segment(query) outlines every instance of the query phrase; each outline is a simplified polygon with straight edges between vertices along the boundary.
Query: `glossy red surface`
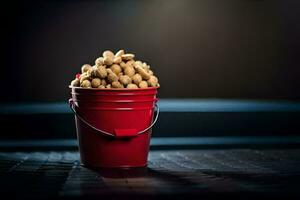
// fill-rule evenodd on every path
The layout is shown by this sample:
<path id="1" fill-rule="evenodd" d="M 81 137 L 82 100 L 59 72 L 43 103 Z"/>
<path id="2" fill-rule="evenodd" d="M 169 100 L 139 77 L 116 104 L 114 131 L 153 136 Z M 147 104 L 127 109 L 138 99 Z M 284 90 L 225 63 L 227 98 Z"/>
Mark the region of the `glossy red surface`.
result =
<path id="1" fill-rule="evenodd" d="M 157 92 L 157 88 L 138 89 L 124 89 L 120 90 L 116 89 L 91 89 L 77 88 L 73 87 L 71 92 L 72 96 L 71 100 L 74 104 L 76 113 L 93 126 L 104 131 L 115 134 L 110 136 L 91 128 L 76 116 L 75 118 L 80 155 L 82 164 L 93 168 L 104 167 L 142 167 L 147 165 L 147 160 L 151 134 L 151 129 L 141 134 L 136 133 L 150 126 L 153 120 L 154 107 L 157 100 L 156 96 Z"/>

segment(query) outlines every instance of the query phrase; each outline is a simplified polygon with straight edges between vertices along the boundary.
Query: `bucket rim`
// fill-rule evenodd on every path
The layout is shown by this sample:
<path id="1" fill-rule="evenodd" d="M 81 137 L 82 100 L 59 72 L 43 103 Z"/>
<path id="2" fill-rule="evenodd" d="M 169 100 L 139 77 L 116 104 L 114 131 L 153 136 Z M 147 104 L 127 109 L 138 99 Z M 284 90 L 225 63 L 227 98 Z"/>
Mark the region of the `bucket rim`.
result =
<path id="1" fill-rule="evenodd" d="M 153 87 L 143 88 L 89 88 L 77 87 L 69 85 L 69 88 L 79 90 L 90 90 L 105 91 L 136 91 L 151 90 L 160 88 L 160 86 Z"/>

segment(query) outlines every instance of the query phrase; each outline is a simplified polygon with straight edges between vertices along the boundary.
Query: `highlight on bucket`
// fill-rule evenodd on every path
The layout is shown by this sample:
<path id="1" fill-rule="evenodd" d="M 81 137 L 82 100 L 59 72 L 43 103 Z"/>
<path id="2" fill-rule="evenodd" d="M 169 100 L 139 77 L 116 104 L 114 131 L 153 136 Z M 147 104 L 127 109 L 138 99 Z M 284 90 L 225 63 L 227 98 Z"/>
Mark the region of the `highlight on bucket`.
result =
<path id="1" fill-rule="evenodd" d="M 83 165 L 93 168 L 106 167 L 145 167 L 147 164 L 152 128 L 159 116 L 159 109 L 157 105 L 157 90 L 159 87 L 158 79 L 154 74 L 147 63 L 138 60 L 134 60 L 135 55 L 130 53 L 125 53 L 124 50 L 120 50 L 115 54 L 109 50 L 103 51 L 103 56 L 96 59 L 94 67 L 88 64 L 84 64 L 81 68 L 81 74 L 77 74 L 75 79 L 71 83 L 70 87 L 71 91 L 70 107 L 74 114 L 81 161 Z M 156 115 L 154 114 L 156 107 Z"/>

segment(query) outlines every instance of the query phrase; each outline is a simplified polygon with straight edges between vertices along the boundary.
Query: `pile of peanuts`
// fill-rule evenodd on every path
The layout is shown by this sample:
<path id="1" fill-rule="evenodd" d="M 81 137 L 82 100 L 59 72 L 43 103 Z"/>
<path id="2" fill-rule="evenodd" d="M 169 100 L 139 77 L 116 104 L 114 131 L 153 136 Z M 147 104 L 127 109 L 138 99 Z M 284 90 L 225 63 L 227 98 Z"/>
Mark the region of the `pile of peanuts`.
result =
<path id="1" fill-rule="evenodd" d="M 84 64 L 81 68 L 81 74 L 77 74 L 75 79 L 71 82 L 71 86 L 77 87 L 90 88 L 127 88 L 131 89 L 142 88 L 154 87 L 159 86 L 158 79 L 154 74 L 150 67 L 147 63 L 137 60 L 136 62 L 134 59 L 135 55 L 131 53 L 127 53 L 123 50 L 119 50 L 115 55 L 112 51 L 107 50 L 103 52 L 102 57 L 96 58 L 94 67 L 88 64 Z"/>

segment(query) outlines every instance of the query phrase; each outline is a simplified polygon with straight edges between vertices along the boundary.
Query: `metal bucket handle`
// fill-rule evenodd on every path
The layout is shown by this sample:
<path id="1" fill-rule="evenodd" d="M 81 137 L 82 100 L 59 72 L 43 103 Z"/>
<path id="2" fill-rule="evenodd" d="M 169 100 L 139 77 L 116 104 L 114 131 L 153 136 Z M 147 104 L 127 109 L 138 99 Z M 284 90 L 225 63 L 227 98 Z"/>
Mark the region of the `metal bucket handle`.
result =
<path id="1" fill-rule="evenodd" d="M 74 103 L 73 99 L 69 99 L 69 105 L 74 114 L 83 122 L 91 128 L 98 132 L 104 133 L 105 134 L 109 136 L 116 137 L 118 136 L 116 135 L 103 130 L 97 128 L 92 125 L 80 116 L 76 111 L 74 107 L 77 106 Z M 150 126 L 136 133 L 132 134 L 126 134 L 119 137 L 121 137 L 136 136 L 145 132 L 152 128 L 157 121 L 158 120 L 159 112 L 159 108 L 157 104 L 158 103 L 155 103 L 156 113 L 155 119 L 154 120 Z M 131 130 L 133 129 L 129 129 L 127 130 Z"/>

